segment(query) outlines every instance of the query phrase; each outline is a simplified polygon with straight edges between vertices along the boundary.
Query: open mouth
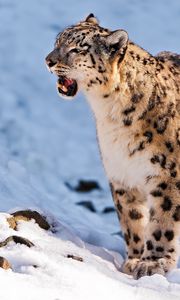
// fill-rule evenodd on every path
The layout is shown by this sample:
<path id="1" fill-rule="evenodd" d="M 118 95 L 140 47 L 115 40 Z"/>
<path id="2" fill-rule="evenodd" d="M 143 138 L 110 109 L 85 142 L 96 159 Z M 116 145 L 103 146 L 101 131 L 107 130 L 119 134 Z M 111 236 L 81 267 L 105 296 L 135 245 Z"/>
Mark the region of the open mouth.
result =
<path id="1" fill-rule="evenodd" d="M 57 86 L 58 92 L 63 95 L 71 97 L 75 96 L 75 93 L 76 95 L 78 89 L 77 82 L 73 79 L 67 78 L 64 76 L 60 76 L 58 77 Z"/>

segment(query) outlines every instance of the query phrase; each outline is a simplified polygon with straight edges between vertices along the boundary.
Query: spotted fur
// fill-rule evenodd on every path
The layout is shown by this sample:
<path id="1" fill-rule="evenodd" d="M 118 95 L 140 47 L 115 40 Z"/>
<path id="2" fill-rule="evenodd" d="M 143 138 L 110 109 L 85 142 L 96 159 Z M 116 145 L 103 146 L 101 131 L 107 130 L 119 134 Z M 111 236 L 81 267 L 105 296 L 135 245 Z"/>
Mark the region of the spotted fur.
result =
<path id="1" fill-rule="evenodd" d="M 123 268 L 126 273 L 132 274 L 136 278 L 146 275 L 151 275 L 155 273 L 164 274 L 176 266 L 178 257 L 178 239 L 180 227 L 180 98 L 180 56 L 169 52 L 163 52 L 155 57 L 128 39 L 128 34 L 123 30 L 111 31 L 100 26 L 96 18 L 91 14 L 86 20 L 68 28 L 58 35 L 54 50 L 47 56 L 47 63 L 50 69 L 58 75 L 64 76 L 75 79 L 79 89 L 83 90 L 94 113 L 97 129 L 97 133 L 102 159 L 110 184 L 114 201 L 124 234 L 125 241 L 127 246 L 127 259 Z"/>

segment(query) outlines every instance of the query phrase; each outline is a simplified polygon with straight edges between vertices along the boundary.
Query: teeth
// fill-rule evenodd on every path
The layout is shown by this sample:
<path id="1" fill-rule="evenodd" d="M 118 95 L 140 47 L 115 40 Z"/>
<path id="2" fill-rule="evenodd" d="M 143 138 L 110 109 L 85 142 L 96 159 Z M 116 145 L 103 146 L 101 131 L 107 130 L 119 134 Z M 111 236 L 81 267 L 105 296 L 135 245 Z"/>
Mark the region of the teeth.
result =
<path id="1" fill-rule="evenodd" d="M 62 91 L 66 93 L 68 90 L 63 84 L 61 87 L 61 89 L 64 90 Z"/>
<path id="2" fill-rule="evenodd" d="M 67 93 L 68 89 L 63 85 L 62 85 L 59 83 L 58 82 L 58 86 L 63 92 Z"/>

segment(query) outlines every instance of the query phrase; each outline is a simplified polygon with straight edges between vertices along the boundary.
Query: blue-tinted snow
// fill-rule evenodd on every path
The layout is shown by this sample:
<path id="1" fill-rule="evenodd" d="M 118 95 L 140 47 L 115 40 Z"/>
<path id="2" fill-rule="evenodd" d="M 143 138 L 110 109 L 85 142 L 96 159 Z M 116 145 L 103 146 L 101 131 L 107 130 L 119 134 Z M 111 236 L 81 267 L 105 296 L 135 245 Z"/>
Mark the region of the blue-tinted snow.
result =
<path id="1" fill-rule="evenodd" d="M 180 52 L 180 2 L 163 0 L 156 1 L 130 0 L 79 1 L 68 0 L 64 1 L 46 0 L 0 0 L 0 18 L 1 22 L 0 31 L 0 89 L 1 93 L 0 100 L 0 211 L 11 211 L 17 208 L 38 208 L 62 222 L 86 242 L 118 251 L 124 256 L 124 247 L 121 237 L 115 234 L 119 229 L 117 218 L 115 213 L 104 215 L 100 212 L 107 206 L 113 206 L 107 182 L 101 162 L 96 141 L 95 125 L 92 115 L 83 95 L 78 95 L 74 101 L 66 102 L 59 98 L 55 89 L 56 78 L 47 71 L 44 61 L 45 56 L 52 50 L 55 37 L 65 27 L 82 19 L 92 11 L 100 19 L 101 25 L 113 29 L 122 28 L 127 30 L 131 39 L 139 44 L 153 54 L 157 53 L 162 50 L 168 50 Z M 98 181 L 103 190 L 85 194 L 78 194 L 68 189 L 64 183 L 77 181 L 81 179 L 92 179 Z M 75 204 L 82 200 L 92 200 L 98 213 L 92 213 Z M 179 270 L 175 270 L 168 280 L 179 283 Z M 146 282 L 143 278 L 139 284 L 147 287 L 150 281 Z M 170 295 L 172 287 L 172 282 L 170 288 Z M 175 290 L 179 288 L 177 283 Z"/>

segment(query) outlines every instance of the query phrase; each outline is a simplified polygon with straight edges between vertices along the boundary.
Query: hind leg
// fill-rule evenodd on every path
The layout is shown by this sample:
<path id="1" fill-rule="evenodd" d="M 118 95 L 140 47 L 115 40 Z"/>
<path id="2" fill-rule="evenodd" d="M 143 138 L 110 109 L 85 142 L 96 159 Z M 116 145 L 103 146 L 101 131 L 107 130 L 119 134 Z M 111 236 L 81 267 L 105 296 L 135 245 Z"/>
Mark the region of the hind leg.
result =
<path id="1" fill-rule="evenodd" d="M 143 254 L 140 261 L 134 271 L 133 277 L 136 279 L 146 275 L 152 275 L 156 273 L 164 275 L 167 272 L 176 266 L 178 257 L 178 241 L 180 229 L 180 206 L 179 185 L 179 181 L 176 179 L 170 179 L 165 176 L 161 178 L 160 176 L 156 180 L 152 180 L 149 186 L 149 192 L 148 201 L 151 206 L 150 213 L 150 219 L 148 225 L 146 229 L 145 240 L 145 245 Z"/>

